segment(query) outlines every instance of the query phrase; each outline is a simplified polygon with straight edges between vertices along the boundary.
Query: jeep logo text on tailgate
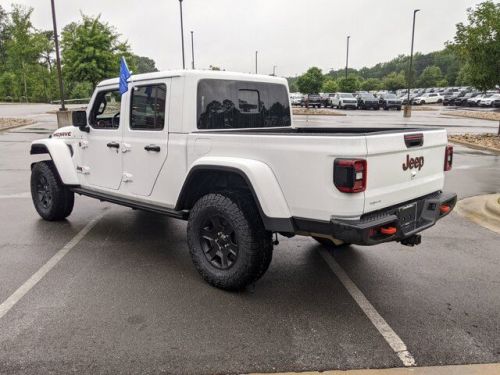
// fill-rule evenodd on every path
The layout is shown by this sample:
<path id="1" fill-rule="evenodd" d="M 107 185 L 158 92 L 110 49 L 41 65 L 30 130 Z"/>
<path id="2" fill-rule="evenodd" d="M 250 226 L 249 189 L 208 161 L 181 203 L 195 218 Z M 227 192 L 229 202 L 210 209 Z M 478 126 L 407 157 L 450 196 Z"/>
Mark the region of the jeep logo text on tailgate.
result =
<path id="1" fill-rule="evenodd" d="M 408 155 L 406 157 L 406 163 L 403 163 L 402 167 L 406 172 L 406 170 L 415 168 L 419 170 L 423 167 L 424 163 L 424 158 L 423 156 L 412 158 Z"/>

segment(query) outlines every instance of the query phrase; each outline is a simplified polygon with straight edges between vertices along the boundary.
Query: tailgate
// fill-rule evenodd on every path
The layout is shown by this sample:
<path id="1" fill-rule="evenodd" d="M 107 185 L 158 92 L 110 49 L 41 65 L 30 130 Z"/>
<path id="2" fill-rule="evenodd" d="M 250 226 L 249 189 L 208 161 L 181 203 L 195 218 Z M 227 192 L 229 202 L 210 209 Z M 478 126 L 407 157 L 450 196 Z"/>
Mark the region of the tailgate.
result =
<path id="1" fill-rule="evenodd" d="M 369 212 L 398 204 L 442 189 L 444 182 L 444 166 L 445 150 L 447 143 L 447 135 L 444 129 L 425 130 L 368 135 L 366 136 L 367 152 L 367 187 L 365 193 L 365 200 L 364 213 Z M 421 145 L 418 141 L 418 135 L 422 135 L 423 141 Z M 404 141 L 406 135 L 408 140 Z"/>

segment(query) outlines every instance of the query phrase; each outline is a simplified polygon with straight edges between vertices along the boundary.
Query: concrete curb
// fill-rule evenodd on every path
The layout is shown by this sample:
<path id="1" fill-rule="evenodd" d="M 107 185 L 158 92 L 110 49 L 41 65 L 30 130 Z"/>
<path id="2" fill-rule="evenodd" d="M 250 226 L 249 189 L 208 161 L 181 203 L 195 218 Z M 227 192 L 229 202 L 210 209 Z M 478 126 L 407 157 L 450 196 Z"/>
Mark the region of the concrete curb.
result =
<path id="1" fill-rule="evenodd" d="M 488 151 L 496 154 L 500 154 L 500 149 L 493 148 L 479 145 L 472 143 L 463 141 L 451 140 L 452 139 L 448 140 L 452 143 L 459 144 L 471 148 L 486 151 Z"/>
<path id="2" fill-rule="evenodd" d="M 276 373 L 275 375 L 348 375 L 496 375 L 500 374 L 500 364 L 494 364 L 484 364 L 462 365 L 420 367 L 402 368 L 380 369 L 341 370 L 334 370 L 332 371 L 292 373 Z"/>
<path id="3" fill-rule="evenodd" d="M 489 195 L 478 196 L 464 199 L 459 201 L 456 206 L 456 212 L 476 223 L 488 229 L 500 234 L 500 205 L 498 201 L 500 198 L 500 194 L 491 194 Z"/>
<path id="4" fill-rule="evenodd" d="M 347 114 L 335 112 L 331 113 L 293 113 L 292 111 L 293 116 L 347 116 Z"/>

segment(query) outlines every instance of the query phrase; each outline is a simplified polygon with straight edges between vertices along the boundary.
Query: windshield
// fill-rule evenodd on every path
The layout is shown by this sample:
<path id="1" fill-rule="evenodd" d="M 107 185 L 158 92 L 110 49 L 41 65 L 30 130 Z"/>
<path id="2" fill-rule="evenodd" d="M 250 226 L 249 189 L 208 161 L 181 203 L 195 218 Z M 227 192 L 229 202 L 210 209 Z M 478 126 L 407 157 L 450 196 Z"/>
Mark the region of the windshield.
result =
<path id="1" fill-rule="evenodd" d="M 338 95 L 342 98 L 353 98 L 353 95 L 349 93 L 341 93 Z"/>
<path id="2" fill-rule="evenodd" d="M 362 93 L 364 94 L 360 94 L 360 96 L 364 99 L 376 99 L 372 94 Z"/>
<path id="3" fill-rule="evenodd" d="M 395 99 L 397 98 L 395 94 L 388 94 L 384 96 L 386 97 L 384 98 L 391 99 Z"/>

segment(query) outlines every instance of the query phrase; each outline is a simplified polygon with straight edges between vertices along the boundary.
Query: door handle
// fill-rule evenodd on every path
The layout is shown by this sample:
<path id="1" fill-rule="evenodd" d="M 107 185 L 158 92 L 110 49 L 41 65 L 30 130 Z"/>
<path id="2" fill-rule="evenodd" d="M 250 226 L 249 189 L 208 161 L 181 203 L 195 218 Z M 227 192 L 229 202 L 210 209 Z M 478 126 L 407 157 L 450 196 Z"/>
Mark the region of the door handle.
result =
<path id="1" fill-rule="evenodd" d="M 110 148 L 114 148 L 118 149 L 120 146 L 121 145 L 117 142 L 109 142 L 111 143 L 107 143 L 107 147 Z"/>
<path id="2" fill-rule="evenodd" d="M 143 148 L 147 151 L 161 152 L 159 151 L 161 150 L 160 146 L 151 144 L 152 145 L 148 145 Z"/>

